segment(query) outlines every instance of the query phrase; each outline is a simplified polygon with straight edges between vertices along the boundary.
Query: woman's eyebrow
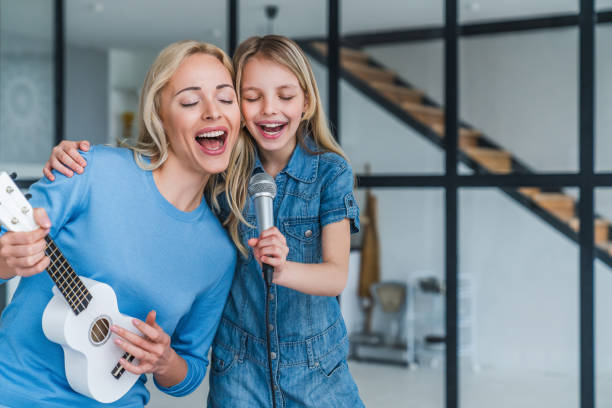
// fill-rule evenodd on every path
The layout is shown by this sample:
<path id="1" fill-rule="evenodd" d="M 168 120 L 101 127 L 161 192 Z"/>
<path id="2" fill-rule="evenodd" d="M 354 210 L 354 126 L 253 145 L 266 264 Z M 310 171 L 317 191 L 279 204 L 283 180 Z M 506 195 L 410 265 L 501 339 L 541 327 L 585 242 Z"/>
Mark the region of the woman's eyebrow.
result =
<path id="1" fill-rule="evenodd" d="M 181 93 L 185 91 L 196 90 L 202 90 L 200 89 L 202 88 L 193 86 L 194 87 L 188 87 L 180 90 L 173 96 L 176 96 Z"/>
<path id="2" fill-rule="evenodd" d="M 201 87 L 193 86 L 191 87 L 187 87 L 182 89 L 177 92 L 174 96 L 176 96 L 181 93 L 185 91 L 198 91 L 202 89 Z M 233 85 L 229 84 L 219 84 L 221 85 L 217 85 L 216 88 L 217 90 L 228 87 L 233 89 Z"/>

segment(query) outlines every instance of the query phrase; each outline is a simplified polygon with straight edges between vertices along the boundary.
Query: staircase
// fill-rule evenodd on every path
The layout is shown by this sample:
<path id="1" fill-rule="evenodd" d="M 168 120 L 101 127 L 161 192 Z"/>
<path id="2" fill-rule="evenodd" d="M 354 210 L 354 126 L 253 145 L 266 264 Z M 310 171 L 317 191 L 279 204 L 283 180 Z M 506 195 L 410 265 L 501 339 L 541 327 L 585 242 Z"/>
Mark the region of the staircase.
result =
<path id="1" fill-rule="evenodd" d="M 359 50 L 343 46 L 340 51 L 341 74 L 343 79 L 429 140 L 444 149 L 444 109 L 424 93 L 404 81 L 394 72 L 379 64 L 367 54 Z M 478 174 L 528 174 L 533 172 L 528 166 L 488 138 L 483 133 L 466 123 L 459 121 L 458 160 L 466 165 Z M 528 187 L 512 188 L 502 187 L 502 191 L 530 210 L 560 232 L 574 241 L 578 243 L 579 220 L 576 216 L 577 203 L 575 199 L 558 188 L 542 188 Z M 612 268 L 612 244 L 611 223 L 596 214 L 595 225 L 595 255 Z M 312 58 L 326 65 L 327 46 L 326 42 L 301 42 L 300 45 Z"/>

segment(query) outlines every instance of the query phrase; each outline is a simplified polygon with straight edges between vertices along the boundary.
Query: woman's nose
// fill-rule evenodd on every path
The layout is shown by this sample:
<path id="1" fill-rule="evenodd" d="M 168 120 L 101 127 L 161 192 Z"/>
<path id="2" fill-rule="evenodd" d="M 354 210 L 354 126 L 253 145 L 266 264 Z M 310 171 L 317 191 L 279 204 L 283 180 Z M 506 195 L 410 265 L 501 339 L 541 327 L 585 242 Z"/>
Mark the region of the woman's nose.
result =
<path id="1" fill-rule="evenodd" d="M 215 103 L 210 102 L 204 104 L 204 109 L 202 115 L 203 119 L 206 120 L 216 120 L 220 118 L 221 116 L 220 110 L 218 108 Z"/>

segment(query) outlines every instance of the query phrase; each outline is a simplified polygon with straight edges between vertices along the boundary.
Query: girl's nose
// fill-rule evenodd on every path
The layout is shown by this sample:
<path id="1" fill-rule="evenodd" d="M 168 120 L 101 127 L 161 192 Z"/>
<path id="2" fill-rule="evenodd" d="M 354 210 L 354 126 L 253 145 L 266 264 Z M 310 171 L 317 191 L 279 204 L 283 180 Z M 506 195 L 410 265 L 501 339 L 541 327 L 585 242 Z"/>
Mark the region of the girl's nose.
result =
<path id="1" fill-rule="evenodd" d="M 271 98 L 264 99 L 263 114 L 268 115 L 273 115 L 277 113 L 277 109 L 274 103 L 269 99 Z"/>

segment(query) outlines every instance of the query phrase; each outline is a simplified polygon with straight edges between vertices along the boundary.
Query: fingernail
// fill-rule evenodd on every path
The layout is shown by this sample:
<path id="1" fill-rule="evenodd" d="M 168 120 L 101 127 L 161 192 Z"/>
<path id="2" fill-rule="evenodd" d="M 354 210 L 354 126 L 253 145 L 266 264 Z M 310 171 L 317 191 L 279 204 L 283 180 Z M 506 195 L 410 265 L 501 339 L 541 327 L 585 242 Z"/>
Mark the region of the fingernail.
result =
<path id="1" fill-rule="evenodd" d="M 119 345 L 120 344 L 122 344 L 122 340 L 118 338 L 116 338 L 115 341 L 115 343 Z"/>

